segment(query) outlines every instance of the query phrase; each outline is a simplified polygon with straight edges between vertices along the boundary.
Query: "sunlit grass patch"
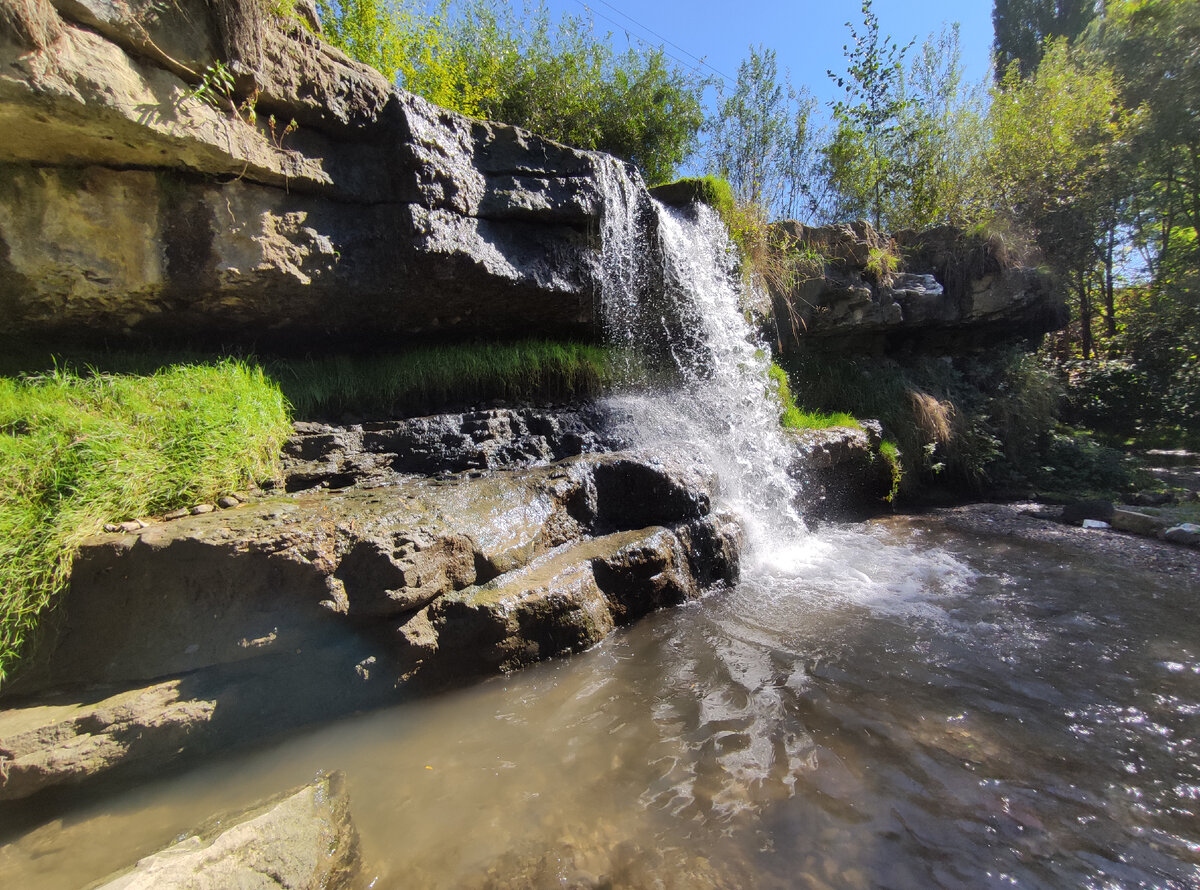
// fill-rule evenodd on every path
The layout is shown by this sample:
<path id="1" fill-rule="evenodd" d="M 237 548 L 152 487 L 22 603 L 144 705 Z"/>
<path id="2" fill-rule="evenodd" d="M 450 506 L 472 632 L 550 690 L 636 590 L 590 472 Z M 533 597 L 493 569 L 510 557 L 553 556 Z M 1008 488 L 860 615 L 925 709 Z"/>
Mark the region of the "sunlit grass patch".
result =
<path id="1" fill-rule="evenodd" d="M 91 374 L 59 369 L 43 375 L 0 379 L 0 684 L 6 679 L 36 630 L 38 620 L 67 581 L 73 556 L 82 540 L 100 531 L 106 522 L 153 514 L 209 499 L 275 474 L 281 445 L 290 431 L 287 404 L 278 387 L 259 369 L 231 359 L 208 364 L 175 365 L 147 375 Z"/>

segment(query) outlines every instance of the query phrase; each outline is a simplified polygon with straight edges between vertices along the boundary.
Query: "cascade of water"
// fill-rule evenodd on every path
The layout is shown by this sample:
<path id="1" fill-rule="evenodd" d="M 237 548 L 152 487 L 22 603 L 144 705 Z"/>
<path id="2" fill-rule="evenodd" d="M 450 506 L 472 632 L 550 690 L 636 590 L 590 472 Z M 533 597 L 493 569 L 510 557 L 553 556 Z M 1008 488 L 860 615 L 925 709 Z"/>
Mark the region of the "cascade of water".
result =
<path id="1" fill-rule="evenodd" d="M 704 459 L 720 476 L 725 504 L 741 516 L 753 553 L 761 553 L 801 532 L 800 520 L 793 506 L 795 487 L 787 472 L 792 453 L 779 428 L 777 403 L 767 396 L 769 352 L 742 316 L 742 282 L 734 267 L 735 257 L 723 224 L 710 208 L 701 206 L 685 212 L 651 202 L 658 242 L 651 246 L 638 236 L 636 214 L 627 191 L 613 184 L 604 234 L 606 279 L 602 299 L 603 324 L 610 342 L 639 346 L 654 343 L 664 346 L 682 381 L 681 386 L 612 398 L 611 405 L 630 418 L 637 440 L 643 444 L 683 446 Z M 647 258 L 657 258 L 660 268 L 646 269 Z"/>

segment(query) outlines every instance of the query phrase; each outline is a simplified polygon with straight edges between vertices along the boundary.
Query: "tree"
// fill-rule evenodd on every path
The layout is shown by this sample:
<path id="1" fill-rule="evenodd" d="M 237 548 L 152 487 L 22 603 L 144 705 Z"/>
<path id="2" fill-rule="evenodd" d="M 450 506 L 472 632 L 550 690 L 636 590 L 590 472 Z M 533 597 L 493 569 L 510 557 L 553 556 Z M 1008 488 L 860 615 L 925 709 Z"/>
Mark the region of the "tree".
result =
<path id="1" fill-rule="evenodd" d="M 740 64 L 735 89 L 728 95 L 719 89 L 716 114 L 708 120 L 709 137 L 707 144 L 708 166 L 728 181 L 738 202 L 753 204 L 782 218 L 811 218 L 815 201 L 809 188 L 816 163 L 811 121 L 815 102 L 806 90 L 796 90 L 786 80 L 780 84 L 775 51 L 751 47 L 749 57 Z"/>
<path id="2" fill-rule="evenodd" d="M 825 149 L 825 172 L 835 191 L 838 215 L 868 212 L 878 230 L 883 228 L 885 194 L 904 183 L 908 172 L 901 163 L 900 143 L 906 138 L 902 122 L 909 103 L 903 94 L 903 60 L 912 43 L 902 48 L 889 37 L 881 37 L 877 16 L 873 13 L 870 0 L 862 0 L 863 29 L 861 34 L 852 23 L 847 22 L 853 42 L 843 46 L 847 61 L 846 75 L 826 72 L 846 94 L 845 99 L 832 103 L 835 130 L 833 138 Z"/>
<path id="3" fill-rule="evenodd" d="M 964 81 L 958 25 L 953 24 L 927 39 L 915 56 L 902 85 L 907 103 L 901 128 L 906 137 L 897 145 L 903 156 L 898 166 L 909 174 L 893 197 L 887 214 L 894 227 L 921 229 L 944 223 L 966 225 L 979 214 L 979 174 L 988 136 L 986 127 L 987 93 L 983 83 L 970 84 Z"/>
<path id="4" fill-rule="evenodd" d="M 1097 267 L 1108 239 L 1111 208 L 1122 192 L 1117 152 L 1131 120 L 1120 103 L 1116 80 L 1110 70 L 1091 57 L 1072 51 L 1065 39 L 1049 40 L 1043 59 L 1030 79 L 1022 79 L 1019 65 L 1013 62 L 994 95 L 988 119 L 992 135 L 986 163 L 994 213 L 1028 229 L 1049 260 L 1070 283 L 1077 297 L 1081 329 L 1081 350 L 1086 359 L 1093 351 L 1092 326 Z"/>
<path id="5" fill-rule="evenodd" d="M 1019 62 L 1021 78 L 1029 77 L 1039 65 L 1047 41 L 1056 38 L 1074 39 L 1083 33 L 1096 14 L 1096 0 L 995 0 L 993 9 L 994 49 L 997 80 L 1002 82 L 1013 62 Z"/>

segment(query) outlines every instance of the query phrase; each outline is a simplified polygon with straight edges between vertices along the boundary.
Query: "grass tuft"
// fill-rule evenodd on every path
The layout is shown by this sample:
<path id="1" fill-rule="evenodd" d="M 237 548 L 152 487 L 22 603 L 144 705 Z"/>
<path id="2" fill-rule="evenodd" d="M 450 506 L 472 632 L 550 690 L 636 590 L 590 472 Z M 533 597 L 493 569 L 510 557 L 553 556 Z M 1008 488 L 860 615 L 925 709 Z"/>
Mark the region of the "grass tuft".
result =
<path id="1" fill-rule="evenodd" d="M 835 411 L 831 412 L 809 411 L 802 409 L 796 405 L 786 372 L 777 364 L 772 363 L 768 371 L 771 389 L 781 408 L 780 423 L 785 428 L 796 430 L 825 429 L 836 427 L 861 428 L 859 421 L 848 413 Z"/>
<path id="2" fill-rule="evenodd" d="M 42 375 L 0 379 L 0 685 L 33 639 L 39 619 L 68 580 L 71 563 L 81 540 L 100 531 L 105 523 L 158 513 L 210 499 L 275 474 L 280 446 L 290 431 L 287 405 L 279 389 L 258 369 L 231 359 L 210 364 L 170 366 L 150 375 L 83 374 L 62 368 Z"/>
<path id="3" fill-rule="evenodd" d="M 300 418 L 333 418 L 349 413 L 365 416 L 393 418 L 475 405 L 497 400 L 508 402 L 563 401 L 601 395 L 637 373 L 632 363 L 621 361 L 623 354 L 603 347 L 578 343 L 532 340 L 523 342 L 413 348 L 397 355 L 362 357 L 340 356 L 308 360 L 282 360 L 265 363 L 266 372 L 275 379 Z"/>

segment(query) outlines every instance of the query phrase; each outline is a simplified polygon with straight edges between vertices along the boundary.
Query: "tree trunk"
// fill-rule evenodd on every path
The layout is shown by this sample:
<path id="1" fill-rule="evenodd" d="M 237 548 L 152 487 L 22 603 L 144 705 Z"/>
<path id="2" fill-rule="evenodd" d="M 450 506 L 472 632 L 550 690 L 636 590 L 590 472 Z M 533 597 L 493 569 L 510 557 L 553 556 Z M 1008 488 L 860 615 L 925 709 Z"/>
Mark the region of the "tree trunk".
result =
<path id="1" fill-rule="evenodd" d="M 1084 360 L 1091 360 L 1093 352 L 1092 323 L 1092 307 L 1087 284 L 1086 271 L 1080 270 L 1077 283 L 1081 329 L 1081 353 Z"/>
<path id="2" fill-rule="evenodd" d="M 1106 334 L 1110 338 L 1115 337 L 1117 331 L 1115 315 L 1114 274 L 1114 259 L 1116 240 L 1116 226 L 1115 222 L 1109 225 L 1106 239 L 1104 257 L 1104 310 Z"/>

